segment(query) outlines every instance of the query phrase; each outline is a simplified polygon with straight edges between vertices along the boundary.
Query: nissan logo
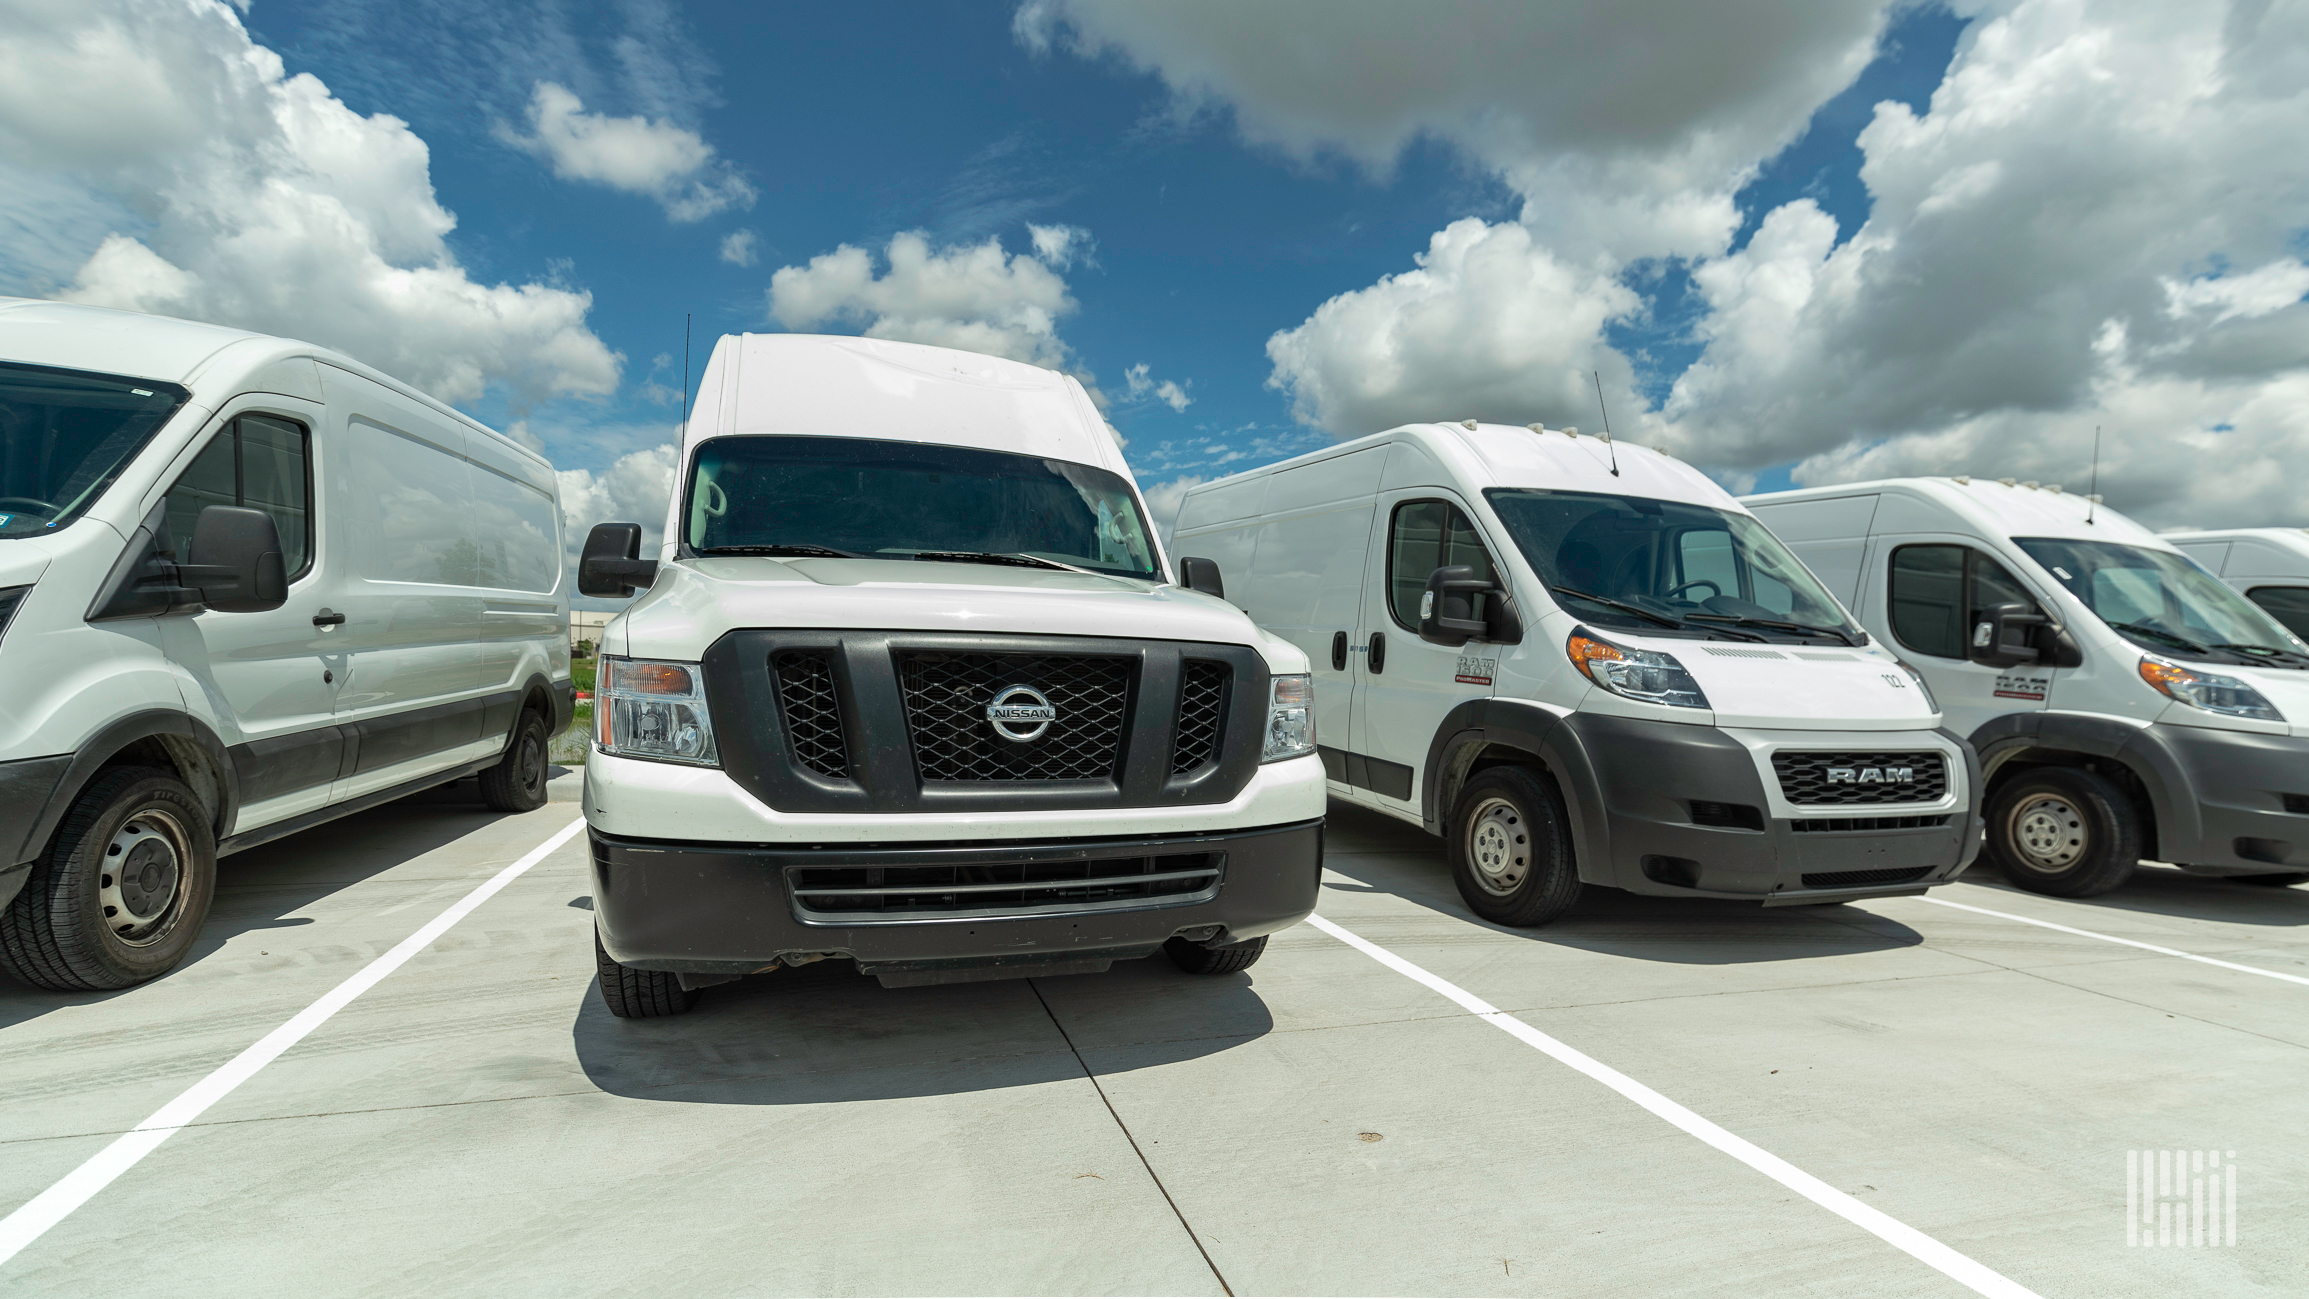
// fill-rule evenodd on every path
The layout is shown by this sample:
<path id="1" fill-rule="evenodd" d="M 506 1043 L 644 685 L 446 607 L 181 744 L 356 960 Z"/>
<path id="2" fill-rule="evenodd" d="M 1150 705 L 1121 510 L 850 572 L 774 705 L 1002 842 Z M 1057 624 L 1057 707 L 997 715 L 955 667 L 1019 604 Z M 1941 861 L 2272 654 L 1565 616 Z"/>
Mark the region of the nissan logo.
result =
<path id="1" fill-rule="evenodd" d="M 1913 784 L 1916 779 L 1913 767 L 1901 766 L 1873 767 L 1841 767 L 1832 766 L 1824 768 L 1827 784 Z"/>
<path id="2" fill-rule="evenodd" d="M 1015 684 L 1000 689 L 986 708 L 985 713 L 996 734 L 1008 740 L 1024 743 L 1041 738 L 1058 716 L 1056 709 L 1042 693 L 1023 684 Z"/>

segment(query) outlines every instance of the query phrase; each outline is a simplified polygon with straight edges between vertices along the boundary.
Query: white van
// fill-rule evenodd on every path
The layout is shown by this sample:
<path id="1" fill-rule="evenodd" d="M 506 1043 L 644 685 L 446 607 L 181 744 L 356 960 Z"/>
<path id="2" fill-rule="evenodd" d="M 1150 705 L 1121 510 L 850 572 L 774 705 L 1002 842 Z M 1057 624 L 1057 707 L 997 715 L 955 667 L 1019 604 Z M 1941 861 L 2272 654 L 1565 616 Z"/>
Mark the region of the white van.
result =
<path id="1" fill-rule="evenodd" d="M 2247 597 L 2298 638 L 2309 641 L 2309 528 L 2255 528 L 2164 533 L 2165 540 Z"/>
<path id="2" fill-rule="evenodd" d="M 219 857 L 458 776 L 480 773 L 483 798 L 503 811 L 543 803 L 546 739 L 572 716 L 558 499 L 551 466 L 520 446 L 385 375 L 312 345 L 178 320 L 58 303 L 0 299 L 0 853 L 0 966 L 33 985 L 60 990 L 119 988 L 162 974 L 185 956 L 207 912 Z"/>
<path id="3" fill-rule="evenodd" d="M 2031 483 L 1956 477 L 1901 479 L 1751 496 L 1746 503 L 1884 637 L 1922 669 L 1953 728 L 1977 747 L 1987 782 L 1987 853 L 2018 886 L 2061 896 L 2090 896 L 2118 887 L 2144 857 L 2200 873 L 2293 882 L 2309 864 L 2309 646 L 2156 534 L 2093 500 Z"/>
<path id="4" fill-rule="evenodd" d="M 1224 974 L 1249 966 L 1272 933 L 1310 914 L 1319 882 L 1325 783 L 1314 752 L 1304 656 L 1221 600 L 1204 566 L 1167 564 L 1114 436 L 1074 379 L 1030 365 L 949 349 L 850 337 L 743 334 L 717 342 L 691 416 L 662 545 L 644 560 L 638 524 L 597 526 L 580 561 L 580 591 L 615 598 L 648 587 L 602 634 L 595 751 L 584 768 L 602 995 L 614 1015 L 639 1018 L 687 1011 L 700 987 L 834 956 L 890 986 L 1091 972 L 1162 950 L 1189 973 Z"/>
<path id="5" fill-rule="evenodd" d="M 1564 431 L 1471 422 L 1407 426 L 1189 490 L 1177 521 L 1176 547 L 1217 561 L 1232 597 L 1258 622 L 1315 658 L 1315 699 L 1331 793 L 1443 835 L 1460 892 L 1475 912 L 1502 924 L 1540 925 L 1570 905 L 1584 881 L 1652 895 L 1744 899 L 1775 906 L 1919 892 L 1962 871 L 1977 846 L 1970 750 L 1941 729 L 1931 697 L 1895 656 L 1869 638 L 1771 534 L 1707 477 L 1663 454 Z"/>

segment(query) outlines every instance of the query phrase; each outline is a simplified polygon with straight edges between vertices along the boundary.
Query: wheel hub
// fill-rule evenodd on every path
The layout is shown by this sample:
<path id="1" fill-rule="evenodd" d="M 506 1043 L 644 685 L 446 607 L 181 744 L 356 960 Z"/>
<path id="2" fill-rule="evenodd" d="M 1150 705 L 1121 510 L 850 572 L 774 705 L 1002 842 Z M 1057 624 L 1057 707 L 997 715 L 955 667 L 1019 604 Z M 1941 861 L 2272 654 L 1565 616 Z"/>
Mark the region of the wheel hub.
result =
<path id="1" fill-rule="evenodd" d="M 118 939 L 135 947 L 159 938 L 178 907 L 187 849 L 184 832 L 171 816 L 147 809 L 124 823 L 108 845 L 99 868 L 99 901 L 106 924 Z"/>
<path id="2" fill-rule="evenodd" d="M 1529 873 L 1530 847 L 1528 831 L 1521 810 L 1503 799 L 1490 799 L 1478 808 L 1469 831 L 1468 853 L 1479 886 L 1489 893 L 1506 896 L 1521 887 Z"/>
<path id="3" fill-rule="evenodd" d="M 2040 870 L 2057 871 L 2071 866 L 2083 856 L 2087 848 L 2086 828 L 2080 812 L 2066 799 L 2048 795 L 2031 798 L 2014 811 L 2010 839 L 2024 865 Z"/>

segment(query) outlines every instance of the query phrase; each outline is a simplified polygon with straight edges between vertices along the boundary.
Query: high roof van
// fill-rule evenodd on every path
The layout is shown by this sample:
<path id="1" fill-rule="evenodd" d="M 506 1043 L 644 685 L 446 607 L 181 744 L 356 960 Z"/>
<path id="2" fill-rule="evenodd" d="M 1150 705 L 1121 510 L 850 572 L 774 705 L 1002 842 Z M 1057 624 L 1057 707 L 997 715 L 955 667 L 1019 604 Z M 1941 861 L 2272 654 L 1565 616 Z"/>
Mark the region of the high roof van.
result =
<path id="1" fill-rule="evenodd" d="M 1656 451 L 1559 430 L 1468 422 L 1406 426 L 1189 490 L 1178 518 L 1175 547 L 1216 563 L 1229 595 L 1258 623 L 1313 658 L 1317 731 L 1330 793 L 1442 835 L 1460 892 L 1475 912 L 1500 923 L 1532 926 L 1561 914 L 1585 883 L 1662 896 L 1729 898 L 1780 906 L 1919 892 L 1962 871 L 1976 848 L 1972 761 L 1913 672 L 1865 631 L 1762 524 L 1705 475 Z"/>
<path id="2" fill-rule="evenodd" d="M 2203 874 L 2296 882 L 2309 866 L 2309 645 L 2164 538 L 2092 499 L 2025 482 L 1956 477 L 1896 479 L 1751 496 L 1745 502 L 1860 613 L 1861 620 L 1923 671 L 1951 725 L 1978 748 L 1987 782 L 1987 854 L 2016 885 L 2050 894 L 2088 897 L 2120 886 L 2144 857 Z"/>
<path id="3" fill-rule="evenodd" d="M 2309 528 L 2252 528 L 2165 533 L 2165 540 L 2250 599 L 2295 636 L 2309 641 Z"/>
<path id="4" fill-rule="evenodd" d="M 117 989 L 167 971 L 189 951 L 207 911 L 220 857 L 432 785 L 474 774 L 489 805 L 513 812 L 543 805 L 546 739 L 572 717 L 559 504 L 552 468 L 536 454 L 384 374 L 314 345 L 159 317 L 66 304 L 0 299 L 0 810 L 0 968 L 42 988 Z"/>
<path id="5" fill-rule="evenodd" d="M 1256 961 L 1269 935 L 1311 913 L 1319 881 L 1324 801 L 1302 654 L 1228 606 L 1207 573 L 1164 557 L 1117 441 L 1077 380 L 1036 366 L 956 350 L 862 338 L 743 334 L 717 342 L 688 425 L 662 543 L 645 559 L 638 524 L 602 524 L 587 541 L 579 581 L 586 594 L 639 597 L 603 630 L 595 751 L 584 768 L 602 998 L 622 1018 L 681 1013 L 705 986 L 832 958 L 892 986 L 1091 972 L 1160 952 L 1191 974 L 1227 975 Z"/>

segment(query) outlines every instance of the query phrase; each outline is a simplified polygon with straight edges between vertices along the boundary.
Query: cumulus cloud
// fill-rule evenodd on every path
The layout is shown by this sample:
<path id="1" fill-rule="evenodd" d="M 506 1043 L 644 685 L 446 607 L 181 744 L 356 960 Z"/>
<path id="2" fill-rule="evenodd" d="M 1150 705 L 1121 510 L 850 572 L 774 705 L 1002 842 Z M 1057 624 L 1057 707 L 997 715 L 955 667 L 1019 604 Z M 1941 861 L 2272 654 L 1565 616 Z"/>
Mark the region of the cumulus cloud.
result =
<path id="1" fill-rule="evenodd" d="M 785 266 L 773 274 L 768 296 L 770 314 L 786 329 L 800 331 L 836 327 L 860 327 L 864 336 L 958 348 L 1063 369 L 1070 353 L 1057 334 L 1057 322 L 1078 307 L 1063 278 L 1038 256 L 1005 254 L 997 239 L 935 250 L 921 232 L 895 235 L 886 248 L 879 274 L 873 253 L 847 243 L 800 266 Z"/>
<path id="2" fill-rule="evenodd" d="M 574 551 L 593 526 L 606 522 L 640 523 L 644 530 L 643 554 L 652 554 L 663 538 L 679 449 L 668 442 L 623 454 L 604 470 L 568 469 L 557 472 L 566 535 Z"/>
<path id="3" fill-rule="evenodd" d="M 1210 480 L 1204 476 L 1188 474 L 1143 490 L 1152 525 L 1166 549 L 1170 544 L 1177 517 L 1182 507 L 1185 493 L 1193 487 Z"/>
<path id="4" fill-rule="evenodd" d="M 535 87 L 528 111 L 528 134 L 501 125 L 499 135 L 504 142 L 549 160 L 555 175 L 564 179 L 585 181 L 656 199 L 675 222 L 692 222 L 732 207 L 750 208 L 757 197 L 755 190 L 695 132 L 665 120 L 638 115 L 622 117 L 586 112 L 579 96 L 557 83 L 542 80 Z"/>
<path id="5" fill-rule="evenodd" d="M 526 400 L 607 393 L 616 386 L 621 360 L 586 326 L 590 295 L 544 284 L 486 285 L 471 280 L 444 243 L 457 222 L 433 195 L 427 146 L 394 117 L 356 115 L 310 75 L 288 76 L 276 54 L 252 43 L 235 12 L 214 0 L 8 0 L 0 16 L 0 168 L 39 179 L 39 190 L 8 203 L 13 220 L 66 219 L 96 213 L 125 218 L 108 233 L 90 228 L 68 285 L 21 283 L 22 289 L 96 304 L 194 318 L 297 337 L 336 347 L 454 402 L 475 399 L 494 381 Z"/>
<path id="6" fill-rule="evenodd" d="M 726 236 L 720 245 L 719 256 L 721 261 L 742 267 L 750 267 L 758 263 L 758 237 L 752 229 L 740 229 Z"/>
<path id="7" fill-rule="evenodd" d="M 1175 412 L 1182 413 L 1194 400 L 1190 394 L 1191 379 L 1184 384 L 1170 379 L 1157 380 L 1152 376 L 1150 363 L 1142 362 L 1125 369 L 1126 400 L 1137 402 L 1151 399 L 1167 405 Z"/>
<path id="8" fill-rule="evenodd" d="M 1036 257 L 1047 265 L 1060 270 L 1070 269 L 1077 259 L 1089 264 L 1095 250 L 1094 242 L 1086 228 L 1070 225 L 1039 225 L 1030 223 L 1027 228 Z"/>

